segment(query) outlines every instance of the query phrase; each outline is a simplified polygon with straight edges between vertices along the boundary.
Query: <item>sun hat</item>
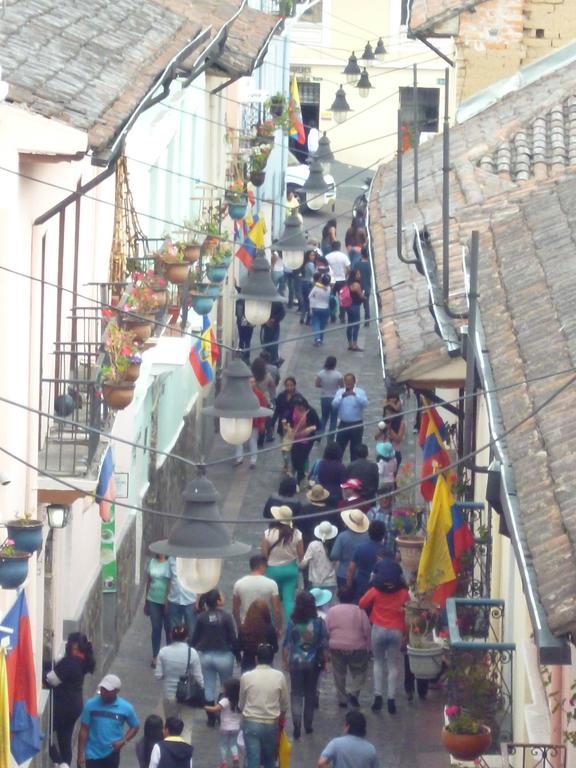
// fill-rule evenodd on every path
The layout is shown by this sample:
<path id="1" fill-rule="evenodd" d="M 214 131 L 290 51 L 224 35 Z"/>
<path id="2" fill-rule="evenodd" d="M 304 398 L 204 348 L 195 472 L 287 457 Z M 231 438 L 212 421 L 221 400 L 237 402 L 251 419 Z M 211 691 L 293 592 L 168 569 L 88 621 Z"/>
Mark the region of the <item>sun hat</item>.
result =
<path id="1" fill-rule="evenodd" d="M 377 456 L 381 456 L 385 459 L 390 459 L 395 457 L 395 451 L 392 445 L 389 441 L 384 442 L 380 442 L 376 444 L 376 452 Z"/>
<path id="2" fill-rule="evenodd" d="M 291 508 L 285 505 L 280 506 L 272 506 L 270 510 L 272 517 L 278 521 L 290 526 L 294 525 L 293 524 L 292 519 L 293 513 Z"/>
<path id="3" fill-rule="evenodd" d="M 121 686 L 121 681 L 119 677 L 113 674 L 106 674 L 100 682 L 99 687 L 111 692 L 120 690 Z"/>
<path id="4" fill-rule="evenodd" d="M 316 538 L 323 542 L 334 539 L 338 534 L 338 528 L 334 525 L 328 521 L 321 521 L 314 529 L 314 534 Z"/>
<path id="5" fill-rule="evenodd" d="M 317 608 L 326 605 L 332 598 L 332 594 L 331 590 L 322 588 L 310 588 L 310 593 L 314 598 L 315 603 Z"/>
<path id="6" fill-rule="evenodd" d="M 323 486 L 319 484 L 315 484 L 306 494 L 306 496 L 311 503 L 323 501 L 331 495 Z"/>
<path id="7" fill-rule="evenodd" d="M 362 484 L 360 480 L 356 478 L 351 478 L 346 481 L 339 486 L 343 489 L 350 489 L 359 490 L 362 488 Z"/>
<path id="8" fill-rule="evenodd" d="M 358 509 L 351 509 L 349 510 L 345 510 L 341 512 L 341 517 L 345 525 L 351 530 L 358 533 L 364 533 L 368 530 L 369 524 L 369 520 L 365 513 Z"/>

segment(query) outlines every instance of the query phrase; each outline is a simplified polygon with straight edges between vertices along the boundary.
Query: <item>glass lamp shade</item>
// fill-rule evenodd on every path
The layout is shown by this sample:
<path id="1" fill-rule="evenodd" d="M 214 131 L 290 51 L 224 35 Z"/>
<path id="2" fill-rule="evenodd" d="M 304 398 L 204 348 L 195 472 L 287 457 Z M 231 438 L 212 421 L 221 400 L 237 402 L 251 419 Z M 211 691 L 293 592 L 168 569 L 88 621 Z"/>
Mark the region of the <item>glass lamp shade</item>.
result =
<path id="1" fill-rule="evenodd" d="M 340 124 L 341 124 L 346 121 L 347 117 L 347 112 L 341 111 L 335 111 L 337 110 L 333 111 L 333 116 L 335 123 Z"/>
<path id="2" fill-rule="evenodd" d="M 245 316 L 247 321 L 252 325 L 261 325 L 265 323 L 269 320 L 271 311 L 271 302 L 262 300 L 250 299 L 245 299 Z"/>
<path id="3" fill-rule="evenodd" d="M 248 441 L 250 437 L 252 429 L 252 418 L 230 418 L 220 417 L 220 433 L 223 440 L 227 443 L 233 445 L 241 445 Z"/>
<path id="4" fill-rule="evenodd" d="M 346 95 L 342 86 L 340 86 L 336 93 L 334 101 L 330 109 L 333 113 L 333 117 L 336 123 L 341 124 L 346 120 L 348 112 L 351 111 L 346 99 Z"/>
<path id="5" fill-rule="evenodd" d="M 303 250 L 282 250 L 282 256 L 285 267 L 292 270 L 298 268 L 302 265 L 303 259 Z"/>
<path id="6" fill-rule="evenodd" d="M 176 557 L 176 570 L 177 576 L 183 587 L 197 594 L 202 594 L 216 587 L 220 579 L 222 564 L 222 558 L 208 558 L 204 559 L 186 558 Z"/>
<path id="7" fill-rule="evenodd" d="M 358 89 L 360 97 L 365 98 L 369 96 L 370 91 L 373 87 L 369 79 L 368 73 L 365 67 L 357 84 Z"/>
<path id="8" fill-rule="evenodd" d="M 67 526 L 69 519 L 69 507 L 58 505 L 49 505 L 46 510 L 48 526 L 52 529 L 58 528 L 58 530 Z"/>

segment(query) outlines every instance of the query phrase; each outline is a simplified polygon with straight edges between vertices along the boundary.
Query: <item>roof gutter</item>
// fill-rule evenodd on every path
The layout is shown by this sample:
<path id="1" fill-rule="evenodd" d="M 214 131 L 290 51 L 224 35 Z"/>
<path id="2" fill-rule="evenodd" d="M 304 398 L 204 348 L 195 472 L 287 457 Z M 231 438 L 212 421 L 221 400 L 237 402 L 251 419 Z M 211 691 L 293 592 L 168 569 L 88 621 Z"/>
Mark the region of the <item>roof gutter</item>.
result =
<path id="1" fill-rule="evenodd" d="M 386 381 L 385 356 L 385 352 L 383 336 L 380 324 L 381 320 L 379 292 L 377 288 L 376 272 L 374 268 L 374 263 L 371 232 L 370 227 L 370 204 L 367 209 L 367 214 L 366 225 L 368 252 L 370 256 L 370 263 L 372 279 L 371 282 L 372 291 L 374 298 L 374 305 L 376 317 L 376 325 L 378 336 L 382 374 L 383 381 Z M 366 195 L 367 199 L 373 202 L 373 190 L 377 173 L 372 178 Z"/>
<path id="2" fill-rule="evenodd" d="M 526 555 L 529 551 L 521 519 L 514 480 L 512 466 L 507 456 L 505 447 L 498 436 L 505 431 L 495 393 L 496 389 L 493 377 L 480 316 L 476 320 L 475 339 L 469 338 L 483 381 L 491 435 L 495 452 L 501 463 L 501 498 L 504 515 L 510 535 L 526 599 L 539 657 L 539 663 L 545 665 L 571 665 L 571 656 L 570 645 L 565 638 L 555 636 L 548 625 L 544 608 L 538 595 L 536 573 L 533 565 Z"/>

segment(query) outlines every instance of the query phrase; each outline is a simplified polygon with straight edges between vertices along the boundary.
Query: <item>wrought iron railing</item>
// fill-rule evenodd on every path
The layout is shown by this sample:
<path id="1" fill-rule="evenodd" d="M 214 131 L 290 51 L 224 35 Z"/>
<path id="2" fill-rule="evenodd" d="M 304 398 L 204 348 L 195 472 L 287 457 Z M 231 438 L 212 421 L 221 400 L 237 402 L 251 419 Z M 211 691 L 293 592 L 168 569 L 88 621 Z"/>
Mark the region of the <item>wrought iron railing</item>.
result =
<path id="1" fill-rule="evenodd" d="M 459 587 L 458 594 L 471 598 L 480 598 L 489 597 L 491 590 L 492 531 L 492 512 L 491 508 L 486 509 L 485 504 L 477 502 L 460 501 L 455 503 L 464 514 L 474 537 L 474 547 L 461 557 L 461 571 L 459 577 Z"/>
<path id="2" fill-rule="evenodd" d="M 473 599 L 453 598 L 448 600 L 446 605 L 450 642 L 450 661 L 447 679 L 448 700 L 450 704 L 456 705 L 491 728 L 492 736 L 491 753 L 499 753 L 501 742 L 511 742 L 513 738 L 513 667 L 515 644 L 503 642 L 504 632 L 504 601 L 488 599 Z"/>
<path id="3" fill-rule="evenodd" d="M 515 743 L 501 743 L 502 768 L 565 768 L 567 759 L 567 750 L 566 745 Z"/>

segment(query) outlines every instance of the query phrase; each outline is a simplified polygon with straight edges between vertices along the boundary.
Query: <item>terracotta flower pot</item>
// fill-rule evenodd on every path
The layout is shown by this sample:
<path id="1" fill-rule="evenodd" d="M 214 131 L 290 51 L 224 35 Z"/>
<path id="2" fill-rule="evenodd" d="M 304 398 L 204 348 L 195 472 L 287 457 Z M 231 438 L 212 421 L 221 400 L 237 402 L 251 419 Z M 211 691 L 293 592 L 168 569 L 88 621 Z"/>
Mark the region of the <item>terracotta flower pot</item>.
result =
<path id="1" fill-rule="evenodd" d="M 161 288 L 153 288 L 154 296 L 158 304 L 158 308 L 162 308 L 166 306 L 167 300 L 167 290 L 163 287 Z"/>
<path id="2" fill-rule="evenodd" d="M 491 731 L 489 727 L 482 725 L 479 734 L 459 734 L 451 733 L 445 726 L 442 730 L 441 737 L 442 743 L 446 750 L 457 760 L 472 761 L 484 754 L 491 744 Z"/>
<path id="3" fill-rule="evenodd" d="M 163 261 L 165 275 L 168 281 L 176 285 L 180 285 L 186 282 L 190 266 L 190 263 L 186 261 L 177 261 L 171 262 Z"/>
<path id="4" fill-rule="evenodd" d="M 129 382 L 124 382 L 116 384 L 104 382 L 102 385 L 102 390 L 103 396 L 108 406 L 115 410 L 123 410 L 132 402 L 134 395 L 134 384 Z"/>
<path id="5" fill-rule="evenodd" d="M 397 536 L 396 543 L 400 552 L 402 565 L 405 570 L 411 572 L 417 572 L 420 559 L 425 540 L 424 538 L 417 536 Z"/>
<path id="6" fill-rule="evenodd" d="M 201 247 L 199 243 L 195 243 L 185 245 L 184 254 L 184 259 L 190 263 L 193 263 L 199 260 L 201 253 Z"/>
<path id="7" fill-rule="evenodd" d="M 219 246 L 221 239 L 219 236 L 211 235 L 207 235 L 201 247 L 201 253 L 203 254 L 211 252 Z"/>
<path id="8" fill-rule="evenodd" d="M 131 362 L 128 366 L 124 375 L 124 381 L 129 382 L 134 382 L 139 378 L 141 362 Z"/>
<path id="9" fill-rule="evenodd" d="M 139 342 L 145 342 L 151 336 L 154 324 L 154 319 L 152 318 L 146 320 L 142 317 L 132 319 L 125 315 L 122 316 L 122 324 L 125 329 L 131 331 Z"/>

